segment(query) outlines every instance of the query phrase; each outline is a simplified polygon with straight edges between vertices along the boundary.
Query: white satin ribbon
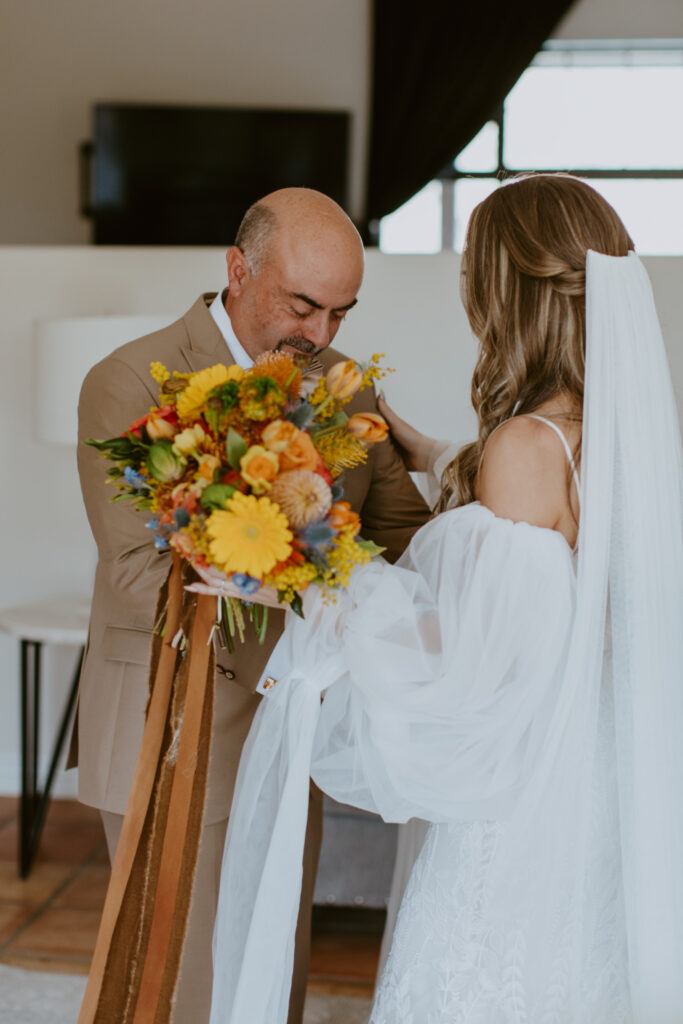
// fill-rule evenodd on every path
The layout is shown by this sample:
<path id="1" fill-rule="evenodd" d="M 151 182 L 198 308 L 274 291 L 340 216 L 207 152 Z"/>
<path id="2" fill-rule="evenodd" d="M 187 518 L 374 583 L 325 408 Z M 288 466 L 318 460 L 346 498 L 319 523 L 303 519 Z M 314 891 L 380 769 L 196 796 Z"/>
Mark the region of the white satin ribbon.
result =
<path id="1" fill-rule="evenodd" d="M 222 868 L 220 895 L 214 935 L 214 977 L 210 1024 L 286 1024 L 294 956 L 294 941 L 300 900 L 303 853 L 308 813 L 310 768 L 314 735 L 320 712 L 320 695 L 334 672 L 332 663 L 313 679 L 293 671 L 278 682 L 261 703 L 243 751 L 232 806 Z"/>

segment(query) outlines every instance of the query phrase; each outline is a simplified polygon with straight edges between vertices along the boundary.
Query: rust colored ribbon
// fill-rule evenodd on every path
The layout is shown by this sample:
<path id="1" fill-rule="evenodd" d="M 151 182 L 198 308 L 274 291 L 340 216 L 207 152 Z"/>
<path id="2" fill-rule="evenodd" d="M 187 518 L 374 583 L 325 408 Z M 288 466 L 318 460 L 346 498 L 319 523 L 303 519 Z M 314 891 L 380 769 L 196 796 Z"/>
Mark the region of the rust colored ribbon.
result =
<path id="1" fill-rule="evenodd" d="M 96 946 L 78 1024 L 168 1024 L 182 950 L 198 850 L 207 777 L 213 706 L 213 652 L 210 640 L 215 614 L 215 598 L 185 593 L 181 560 L 174 552 L 171 573 L 159 599 L 159 610 L 168 603 L 164 638 L 155 638 L 150 672 L 151 690 L 143 739 L 102 916 Z M 188 640 L 184 653 L 171 645 L 180 628 Z"/>

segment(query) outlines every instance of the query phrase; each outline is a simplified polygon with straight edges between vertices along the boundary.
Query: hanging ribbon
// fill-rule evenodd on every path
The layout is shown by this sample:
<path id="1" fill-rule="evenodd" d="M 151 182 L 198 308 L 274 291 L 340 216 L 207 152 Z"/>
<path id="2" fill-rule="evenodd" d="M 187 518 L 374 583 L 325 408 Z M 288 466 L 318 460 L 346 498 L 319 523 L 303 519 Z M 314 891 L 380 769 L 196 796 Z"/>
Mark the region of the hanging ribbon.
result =
<path id="1" fill-rule="evenodd" d="M 164 637 L 154 637 L 150 674 L 150 694 L 146 722 L 136 770 L 113 866 L 90 973 L 77 1024 L 168 1024 L 186 929 L 200 837 L 208 768 L 213 708 L 214 656 L 210 638 L 215 618 L 215 598 L 185 592 L 182 560 L 174 552 L 171 572 L 158 600 L 157 621 L 167 607 Z M 173 645 L 180 630 L 188 642 Z"/>

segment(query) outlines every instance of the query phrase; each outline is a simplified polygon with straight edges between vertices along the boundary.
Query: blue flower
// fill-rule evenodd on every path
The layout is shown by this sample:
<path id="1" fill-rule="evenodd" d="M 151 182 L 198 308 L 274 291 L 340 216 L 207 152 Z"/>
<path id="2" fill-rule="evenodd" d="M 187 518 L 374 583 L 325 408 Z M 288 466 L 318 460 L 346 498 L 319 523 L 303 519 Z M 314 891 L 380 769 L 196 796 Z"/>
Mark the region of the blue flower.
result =
<path id="1" fill-rule="evenodd" d="M 161 551 L 169 549 L 169 544 L 166 538 L 163 537 L 156 533 L 154 540 L 154 544 L 156 549 Z"/>
<path id="2" fill-rule="evenodd" d="M 124 476 L 127 483 L 139 491 L 146 489 L 149 489 L 150 485 L 146 478 L 141 474 L 130 466 L 126 466 L 124 469 Z"/>
<path id="3" fill-rule="evenodd" d="M 145 528 L 156 530 L 159 526 L 159 518 L 153 518 L 145 523 Z"/>
<path id="4" fill-rule="evenodd" d="M 234 583 L 239 589 L 242 594 L 246 596 L 256 592 L 261 587 L 261 582 L 257 579 L 250 576 L 247 574 L 237 573 L 230 576 L 230 582 Z"/>

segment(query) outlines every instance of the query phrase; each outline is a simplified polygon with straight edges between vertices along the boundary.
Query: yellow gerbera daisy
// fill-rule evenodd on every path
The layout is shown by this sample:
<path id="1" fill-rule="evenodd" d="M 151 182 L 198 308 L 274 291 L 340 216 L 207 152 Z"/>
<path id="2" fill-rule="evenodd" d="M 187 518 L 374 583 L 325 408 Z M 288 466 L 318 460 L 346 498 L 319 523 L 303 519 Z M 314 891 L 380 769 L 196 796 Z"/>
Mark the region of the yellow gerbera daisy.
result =
<path id="1" fill-rule="evenodd" d="M 244 573 L 260 579 L 278 563 L 287 560 L 291 554 L 293 536 L 288 526 L 287 520 L 278 507 L 267 498 L 237 493 L 226 504 L 226 509 L 213 511 L 207 521 L 206 527 L 210 542 L 210 551 L 216 565 L 226 573 Z"/>
<path id="2" fill-rule="evenodd" d="M 244 375 L 244 371 L 237 365 L 226 366 L 222 364 L 218 364 L 190 375 L 186 387 L 178 396 L 176 407 L 180 419 L 187 419 L 199 415 L 209 392 L 214 388 L 230 380 L 240 380 Z"/>

